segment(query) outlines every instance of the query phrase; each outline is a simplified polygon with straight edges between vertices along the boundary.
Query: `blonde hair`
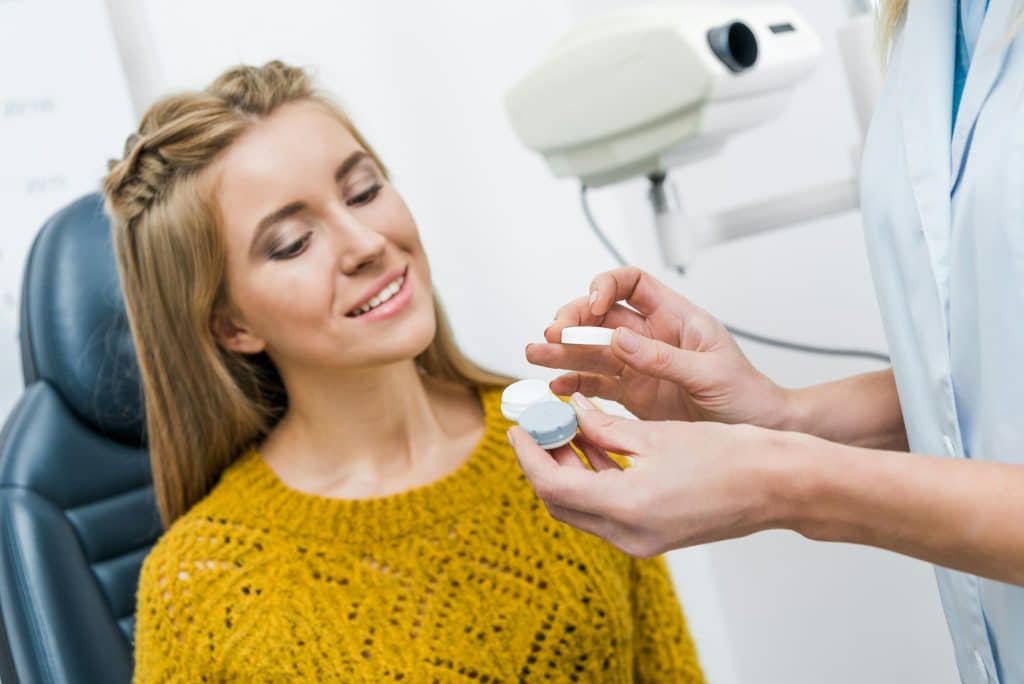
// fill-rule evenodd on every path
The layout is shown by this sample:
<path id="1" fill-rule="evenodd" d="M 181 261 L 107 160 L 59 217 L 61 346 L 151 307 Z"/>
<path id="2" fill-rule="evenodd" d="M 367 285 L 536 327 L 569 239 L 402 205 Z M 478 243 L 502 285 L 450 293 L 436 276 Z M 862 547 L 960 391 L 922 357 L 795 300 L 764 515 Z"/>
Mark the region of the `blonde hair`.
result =
<path id="1" fill-rule="evenodd" d="M 908 0 L 888 0 L 880 5 L 878 17 L 878 40 L 884 59 L 888 54 L 896 32 L 906 15 Z"/>
<path id="2" fill-rule="evenodd" d="M 266 355 L 247 356 L 226 351 L 214 339 L 209 325 L 214 311 L 226 302 L 225 251 L 218 225 L 218 211 L 207 183 L 201 181 L 201 173 L 255 122 L 269 116 L 278 106 L 295 101 L 315 101 L 329 109 L 387 174 L 375 152 L 341 110 L 313 88 L 310 77 L 301 69 L 273 60 L 261 67 L 241 66 L 227 71 L 204 90 L 169 96 L 152 105 L 127 143 L 123 160 L 112 160 L 103 186 L 129 322 L 139 362 L 144 393 L 147 434 L 157 502 L 164 524 L 169 525 L 208 493 L 223 471 L 245 448 L 268 434 L 287 408 L 287 395 L 278 373 Z M 501 385 L 509 379 L 482 369 L 460 353 L 439 301 L 434 298 L 437 326 L 434 340 L 415 360 L 424 375 L 469 386 Z"/>
<path id="3" fill-rule="evenodd" d="M 897 30 L 906 17 L 908 0 L 886 0 L 880 4 L 878 19 L 878 30 L 879 44 L 884 58 L 887 57 Z M 1017 15 L 1006 36 L 1006 40 L 1011 40 L 1024 26 L 1024 5 L 1018 9 Z"/>

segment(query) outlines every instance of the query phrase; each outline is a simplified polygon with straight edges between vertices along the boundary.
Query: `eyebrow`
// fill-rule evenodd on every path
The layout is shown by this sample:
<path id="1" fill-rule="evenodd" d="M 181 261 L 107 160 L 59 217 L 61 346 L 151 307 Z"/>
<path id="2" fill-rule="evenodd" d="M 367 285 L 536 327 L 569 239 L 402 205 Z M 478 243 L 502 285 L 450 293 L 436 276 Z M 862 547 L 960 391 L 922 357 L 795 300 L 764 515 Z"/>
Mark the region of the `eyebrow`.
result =
<path id="1" fill-rule="evenodd" d="M 256 246 L 265 232 L 275 224 L 296 214 L 307 208 L 307 204 L 302 201 L 294 201 L 272 212 L 263 218 L 258 224 L 253 237 L 251 251 L 255 252 Z M 356 150 L 345 159 L 337 168 L 334 175 L 335 182 L 339 182 L 358 164 L 369 156 L 365 150 Z"/>

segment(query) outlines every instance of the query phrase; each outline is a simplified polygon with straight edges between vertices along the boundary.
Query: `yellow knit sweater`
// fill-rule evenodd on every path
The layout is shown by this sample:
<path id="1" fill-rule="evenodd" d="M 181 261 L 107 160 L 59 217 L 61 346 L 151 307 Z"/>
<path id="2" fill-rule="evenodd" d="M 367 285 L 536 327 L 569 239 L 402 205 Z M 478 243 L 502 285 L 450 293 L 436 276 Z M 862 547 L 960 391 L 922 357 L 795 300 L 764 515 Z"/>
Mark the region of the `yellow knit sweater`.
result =
<path id="1" fill-rule="evenodd" d="M 703 682 L 701 670 L 663 560 L 634 560 L 605 542 L 552 520 L 521 472 L 505 436 L 510 424 L 500 415 L 500 390 L 480 390 L 486 421 L 485 436 L 462 467 L 438 481 L 397 495 L 363 500 L 330 499 L 301 493 L 285 486 L 254 451 L 247 454 L 229 468 L 211 493 L 171 527 L 146 559 L 140 579 L 135 649 L 137 682 L 533 682 Z"/>

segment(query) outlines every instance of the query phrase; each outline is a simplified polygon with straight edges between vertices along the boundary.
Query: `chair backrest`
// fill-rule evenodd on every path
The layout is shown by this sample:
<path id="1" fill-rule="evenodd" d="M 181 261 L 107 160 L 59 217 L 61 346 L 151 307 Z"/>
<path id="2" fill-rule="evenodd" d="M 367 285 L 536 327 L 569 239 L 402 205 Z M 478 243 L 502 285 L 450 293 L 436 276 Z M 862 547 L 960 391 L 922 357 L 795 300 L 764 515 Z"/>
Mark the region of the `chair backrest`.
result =
<path id="1" fill-rule="evenodd" d="M 131 679 L 136 585 L 141 563 L 162 530 L 153 498 L 138 370 L 130 336 L 112 248 L 109 223 L 98 194 L 79 199 L 49 219 L 36 238 L 26 266 L 21 305 L 21 356 L 26 389 L 0 433 L 0 604 L 6 641 L 0 655 L 0 680 L 8 682 L 126 682 Z"/>

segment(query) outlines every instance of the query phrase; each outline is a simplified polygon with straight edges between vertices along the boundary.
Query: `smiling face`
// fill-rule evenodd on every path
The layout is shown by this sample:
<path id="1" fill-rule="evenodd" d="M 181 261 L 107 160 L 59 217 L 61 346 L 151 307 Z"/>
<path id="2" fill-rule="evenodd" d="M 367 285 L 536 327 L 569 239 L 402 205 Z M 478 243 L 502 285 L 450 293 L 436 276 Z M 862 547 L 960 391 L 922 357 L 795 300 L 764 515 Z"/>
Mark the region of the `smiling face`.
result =
<path id="1" fill-rule="evenodd" d="M 286 379 L 292 369 L 321 370 L 360 369 L 413 359 L 432 342 L 436 326 L 429 269 L 413 216 L 372 157 L 338 118 L 319 102 L 305 101 L 285 104 L 247 130 L 210 169 L 226 252 L 228 305 L 214 315 L 213 330 L 223 348 L 249 354 L 266 351 Z"/>

